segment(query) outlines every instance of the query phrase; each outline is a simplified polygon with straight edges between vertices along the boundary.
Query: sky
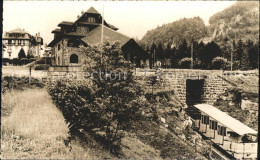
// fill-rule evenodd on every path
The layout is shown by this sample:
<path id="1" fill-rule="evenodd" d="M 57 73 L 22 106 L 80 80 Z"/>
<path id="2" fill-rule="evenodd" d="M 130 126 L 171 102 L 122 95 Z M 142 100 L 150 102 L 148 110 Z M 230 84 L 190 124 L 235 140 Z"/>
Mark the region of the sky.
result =
<path id="1" fill-rule="evenodd" d="M 126 2 L 120 1 L 49 1 L 4 1 L 3 6 L 3 32 L 12 30 L 18 28 L 24 29 L 32 35 L 34 35 L 39 32 L 45 43 L 51 42 L 53 38 L 51 31 L 58 27 L 57 25 L 62 21 L 76 21 L 77 15 L 81 15 L 81 11 L 87 11 L 92 6 L 100 13 L 102 14 L 102 9 L 104 5 L 104 17 L 107 22 L 119 28 L 118 31 L 131 37 L 141 39 L 147 31 L 162 25 L 173 22 L 182 18 L 189 18 L 197 16 L 201 17 L 206 25 L 208 25 L 209 18 L 214 14 L 221 11 L 235 3 L 235 1 L 156 1 L 128 1 Z"/>

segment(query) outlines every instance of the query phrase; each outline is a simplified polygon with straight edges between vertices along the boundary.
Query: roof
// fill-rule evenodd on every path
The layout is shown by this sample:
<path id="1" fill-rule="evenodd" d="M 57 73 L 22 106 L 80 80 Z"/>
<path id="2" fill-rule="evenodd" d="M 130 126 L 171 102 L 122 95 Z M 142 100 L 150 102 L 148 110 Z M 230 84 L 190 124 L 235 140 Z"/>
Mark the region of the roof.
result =
<path id="1" fill-rule="evenodd" d="M 87 13 L 100 14 L 95 8 L 91 7 L 86 11 Z"/>
<path id="2" fill-rule="evenodd" d="M 230 116 L 224 112 L 221 111 L 215 107 L 211 105 L 205 104 L 199 104 L 194 106 L 199 109 L 201 111 L 208 115 L 228 128 L 240 135 L 249 134 L 257 134 L 257 131 L 254 130 L 250 128 L 244 124 Z"/>
<path id="3" fill-rule="evenodd" d="M 118 41 L 120 42 L 121 46 L 122 46 L 128 42 L 131 38 L 123 34 L 116 31 L 105 26 L 104 27 L 104 39 L 106 39 L 111 42 Z M 92 45 L 100 43 L 101 35 L 101 31 L 102 27 L 101 25 L 94 29 L 85 36 L 87 37 L 82 38 L 82 41 L 89 45 Z"/>
<path id="4" fill-rule="evenodd" d="M 46 46 L 51 47 L 52 47 L 58 42 L 61 40 L 61 37 L 57 37 L 55 38 Z"/>
<path id="5" fill-rule="evenodd" d="M 58 24 L 58 26 L 65 25 L 66 25 L 70 26 L 74 24 L 74 22 L 64 21 L 62 21 L 62 22 Z"/>
<path id="6" fill-rule="evenodd" d="M 61 32 L 61 29 L 59 28 L 57 28 L 50 33 L 54 33 Z"/>
<path id="7" fill-rule="evenodd" d="M 9 33 L 27 33 L 25 30 L 18 28 L 15 29 L 8 32 Z"/>
<path id="8" fill-rule="evenodd" d="M 118 28 L 111 24 L 108 24 L 111 29 L 118 30 Z"/>

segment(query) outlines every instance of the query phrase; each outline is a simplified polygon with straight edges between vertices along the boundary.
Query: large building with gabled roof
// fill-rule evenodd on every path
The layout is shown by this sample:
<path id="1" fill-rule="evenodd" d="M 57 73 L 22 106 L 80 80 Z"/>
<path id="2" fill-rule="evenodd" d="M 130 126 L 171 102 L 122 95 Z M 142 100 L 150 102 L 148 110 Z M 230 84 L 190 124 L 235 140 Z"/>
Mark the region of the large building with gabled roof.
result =
<path id="1" fill-rule="evenodd" d="M 42 49 L 41 47 L 43 44 L 43 40 L 41 36 L 40 38 L 40 33 L 36 33 L 36 35 L 34 36 L 25 31 L 24 29 L 17 28 L 15 29 L 4 33 L 4 35 L 2 39 L 3 43 L 6 47 L 6 50 L 2 53 L 2 57 L 5 58 L 11 59 L 18 58 L 18 53 L 19 53 L 22 48 L 27 56 L 29 53 L 36 57 L 40 57 L 42 53 Z"/>
<path id="2" fill-rule="evenodd" d="M 81 16 L 78 16 L 76 21 L 74 22 L 63 21 L 57 25 L 61 28 L 55 28 L 52 32 L 54 35 L 54 39 L 47 45 L 52 48 L 52 54 L 55 60 L 55 64 L 58 66 L 65 66 L 76 65 L 74 64 L 80 65 L 84 64 L 84 57 L 86 56 L 79 52 L 79 46 L 85 46 L 85 47 L 94 45 L 100 43 L 101 39 L 102 21 L 102 17 L 100 13 L 92 7 L 85 12 L 82 12 Z M 117 31 L 118 28 L 108 23 L 104 19 L 103 34 L 104 40 L 112 42 L 118 41 L 120 43 L 122 51 L 124 55 L 125 59 L 130 61 L 138 66 L 146 60 L 147 55 L 145 51 L 135 42 L 133 38 L 127 36 Z"/>

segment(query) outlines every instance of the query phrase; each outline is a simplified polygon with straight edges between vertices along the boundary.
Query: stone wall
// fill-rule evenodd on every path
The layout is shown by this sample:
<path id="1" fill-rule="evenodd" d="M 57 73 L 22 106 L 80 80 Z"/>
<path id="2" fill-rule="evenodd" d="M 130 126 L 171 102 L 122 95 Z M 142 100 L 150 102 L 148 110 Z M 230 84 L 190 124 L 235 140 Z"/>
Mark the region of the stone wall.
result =
<path id="1" fill-rule="evenodd" d="M 228 84 L 220 77 L 223 77 L 223 72 L 218 70 L 199 70 L 179 69 L 170 69 L 166 70 L 163 70 L 155 72 L 153 72 L 153 75 L 157 75 L 162 79 L 163 79 L 165 89 L 173 89 L 178 98 L 182 103 L 186 104 L 186 83 L 188 79 L 195 80 L 204 80 L 203 91 L 202 97 L 201 100 L 202 103 L 213 104 L 217 99 L 220 94 L 224 93 L 227 88 Z M 152 75 L 150 74 L 146 74 L 150 72 L 146 71 L 142 71 L 138 70 L 136 75 L 139 76 Z"/>

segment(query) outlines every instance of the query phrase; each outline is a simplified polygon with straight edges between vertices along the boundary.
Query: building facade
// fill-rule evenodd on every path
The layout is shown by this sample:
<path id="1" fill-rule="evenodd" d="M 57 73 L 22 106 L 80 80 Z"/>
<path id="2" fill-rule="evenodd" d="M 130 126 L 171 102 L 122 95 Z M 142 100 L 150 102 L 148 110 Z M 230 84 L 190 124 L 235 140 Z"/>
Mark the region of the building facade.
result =
<path id="1" fill-rule="evenodd" d="M 37 35 L 33 36 L 24 30 L 18 28 L 5 33 L 4 36 L 2 39 L 3 43 L 6 47 L 5 51 L 3 53 L 3 58 L 14 59 L 14 58 L 18 58 L 18 55 L 21 49 L 23 49 L 26 55 L 31 54 L 37 58 L 38 57 L 40 57 L 42 51 L 41 47 L 43 44 L 43 40 L 40 36 L 40 33 L 36 33 L 36 34 Z"/>
<path id="2" fill-rule="evenodd" d="M 101 39 L 102 22 L 102 18 L 100 14 L 92 7 L 87 10 L 88 11 L 82 13 L 75 22 L 71 22 L 63 21 L 57 25 L 60 27 L 52 31 L 54 35 L 54 39 L 48 44 L 48 47 L 52 47 L 52 54 L 55 60 L 55 65 L 60 66 L 69 66 L 77 64 L 79 66 L 84 64 L 85 54 L 79 52 L 79 46 L 85 46 L 85 47 L 94 45 L 100 43 Z M 130 61 L 138 66 L 140 65 L 140 62 L 145 60 L 147 55 L 143 49 L 131 38 L 116 31 L 119 29 L 108 23 L 104 20 L 103 33 L 104 39 L 110 42 L 118 41 L 120 43 L 125 59 Z"/>

